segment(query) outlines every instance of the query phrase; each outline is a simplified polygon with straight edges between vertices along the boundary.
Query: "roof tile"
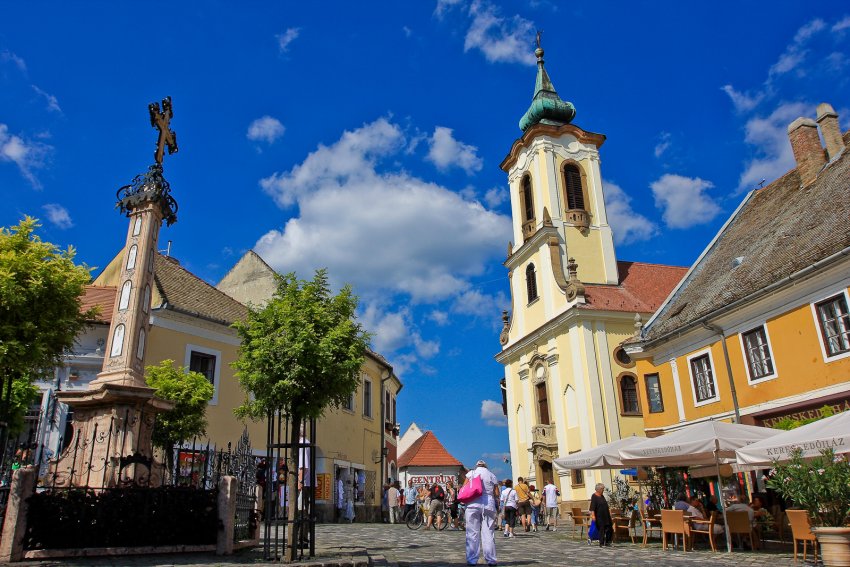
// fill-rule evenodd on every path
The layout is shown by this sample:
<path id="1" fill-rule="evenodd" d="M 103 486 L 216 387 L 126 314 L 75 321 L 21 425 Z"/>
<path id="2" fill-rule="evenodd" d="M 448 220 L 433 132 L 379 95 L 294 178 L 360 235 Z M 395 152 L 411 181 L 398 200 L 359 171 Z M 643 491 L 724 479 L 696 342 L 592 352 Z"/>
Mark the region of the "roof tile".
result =
<path id="1" fill-rule="evenodd" d="M 423 435 L 416 440 L 398 459 L 398 468 L 413 466 L 463 466 L 462 463 L 452 456 L 439 441 L 431 431 L 426 431 Z"/>

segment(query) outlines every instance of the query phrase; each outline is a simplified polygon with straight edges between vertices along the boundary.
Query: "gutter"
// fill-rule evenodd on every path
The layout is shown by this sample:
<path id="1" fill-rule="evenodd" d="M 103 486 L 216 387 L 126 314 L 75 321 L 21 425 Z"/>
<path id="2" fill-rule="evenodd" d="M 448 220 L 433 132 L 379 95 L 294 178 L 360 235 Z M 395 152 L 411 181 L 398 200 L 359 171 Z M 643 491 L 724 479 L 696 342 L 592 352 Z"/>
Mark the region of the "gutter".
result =
<path id="1" fill-rule="evenodd" d="M 765 287 L 697 319 L 678 329 L 669 332 L 661 336 L 646 342 L 641 345 L 644 352 L 655 345 L 667 339 L 681 336 L 694 328 L 708 323 L 710 319 L 714 319 L 743 305 L 783 287 L 823 267 L 827 266 L 840 260 L 844 257 L 850 255 L 850 246 L 841 250 L 808 266 Z"/>

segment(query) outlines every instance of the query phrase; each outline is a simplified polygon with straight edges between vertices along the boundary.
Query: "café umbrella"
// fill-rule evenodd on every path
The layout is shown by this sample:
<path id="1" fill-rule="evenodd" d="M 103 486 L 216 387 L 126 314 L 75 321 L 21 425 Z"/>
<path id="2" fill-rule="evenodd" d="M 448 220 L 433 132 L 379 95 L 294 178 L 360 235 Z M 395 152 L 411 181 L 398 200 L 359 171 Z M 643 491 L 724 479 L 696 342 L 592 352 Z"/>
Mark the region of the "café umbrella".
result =
<path id="1" fill-rule="evenodd" d="M 824 449 L 832 449 L 837 454 L 850 453 L 850 411 L 846 411 L 779 434 L 741 448 L 736 451 L 738 466 L 758 467 L 771 467 L 774 461 L 785 461 L 790 459 L 793 449 L 800 448 L 803 458 L 819 456 Z"/>
<path id="2" fill-rule="evenodd" d="M 557 469 L 570 470 L 609 469 L 623 468 L 623 464 L 618 450 L 646 440 L 644 437 L 630 436 L 588 449 L 577 452 L 554 460 L 554 464 Z"/>
<path id="3" fill-rule="evenodd" d="M 720 465 L 734 461 L 737 449 L 778 434 L 778 430 L 761 427 L 715 421 L 707 421 L 689 425 L 673 432 L 643 441 L 620 450 L 621 460 L 626 466 L 672 466 L 687 467 L 699 465 L 714 465 L 717 474 L 718 488 L 721 484 Z M 727 550 L 731 553 L 731 540 L 727 532 Z M 724 523 L 726 520 L 726 506 L 723 507 Z"/>

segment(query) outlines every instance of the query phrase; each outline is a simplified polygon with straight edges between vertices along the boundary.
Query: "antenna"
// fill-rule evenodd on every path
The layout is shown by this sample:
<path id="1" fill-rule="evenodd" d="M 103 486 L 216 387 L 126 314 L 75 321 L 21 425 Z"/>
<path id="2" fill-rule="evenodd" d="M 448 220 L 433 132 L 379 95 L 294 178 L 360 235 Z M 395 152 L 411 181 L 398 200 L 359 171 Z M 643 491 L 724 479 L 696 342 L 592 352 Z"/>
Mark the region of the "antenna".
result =
<path id="1" fill-rule="evenodd" d="M 162 251 L 164 252 L 166 257 L 170 257 L 171 250 L 172 246 L 172 240 L 168 240 L 166 250 Z"/>
<path id="2" fill-rule="evenodd" d="M 766 181 L 767 180 L 763 178 L 759 183 L 759 189 L 763 188 L 764 185 Z"/>

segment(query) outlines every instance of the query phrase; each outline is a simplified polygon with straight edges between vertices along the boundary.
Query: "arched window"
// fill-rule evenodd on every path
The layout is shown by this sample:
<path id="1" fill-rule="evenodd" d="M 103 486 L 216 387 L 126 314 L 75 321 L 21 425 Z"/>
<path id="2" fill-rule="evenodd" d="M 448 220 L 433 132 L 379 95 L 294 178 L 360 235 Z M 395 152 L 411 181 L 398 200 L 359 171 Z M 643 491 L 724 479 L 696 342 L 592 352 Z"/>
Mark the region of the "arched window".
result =
<path id="1" fill-rule="evenodd" d="M 570 210 L 586 210 L 581 173 L 577 166 L 573 164 L 566 164 L 563 169 L 564 175 L 564 184 L 566 196 L 567 208 Z"/>
<path id="2" fill-rule="evenodd" d="M 136 355 L 138 359 L 142 360 L 144 358 L 144 354 L 146 334 L 144 328 L 140 328 L 138 338 L 138 344 L 137 351 Z"/>
<path id="3" fill-rule="evenodd" d="M 535 300 L 538 296 L 536 280 L 536 273 L 535 269 L 534 264 L 529 264 L 526 270 L 526 282 L 527 286 L 528 304 Z"/>
<path id="4" fill-rule="evenodd" d="M 641 415 L 637 389 L 637 378 L 631 374 L 624 374 L 620 376 L 619 383 L 620 395 L 622 406 L 622 415 Z"/>
<path id="5" fill-rule="evenodd" d="M 129 249 L 127 262 L 126 267 L 127 270 L 131 270 L 135 268 L 137 253 L 138 249 L 135 244 Z"/>
<path id="6" fill-rule="evenodd" d="M 143 300 L 143 310 L 146 314 L 150 308 L 151 294 L 151 290 L 150 285 L 146 285 Z"/>
<path id="7" fill-rule="evenodd" d="M 529 221 L 535 219 L 534 207 L 532 189 L 531 179 L 530 175 L 526 175 L 523 179 L 522 184 L 522 204 L 524 215 L 524 221 Z"/>
<path id="8" fill-rule="evenodd" d="M 140 233 L 142 222 L 141 216 L 137 216 L 134 223 L 134 226 L 132 234 L 134 236 L 138 236 Z"/>

